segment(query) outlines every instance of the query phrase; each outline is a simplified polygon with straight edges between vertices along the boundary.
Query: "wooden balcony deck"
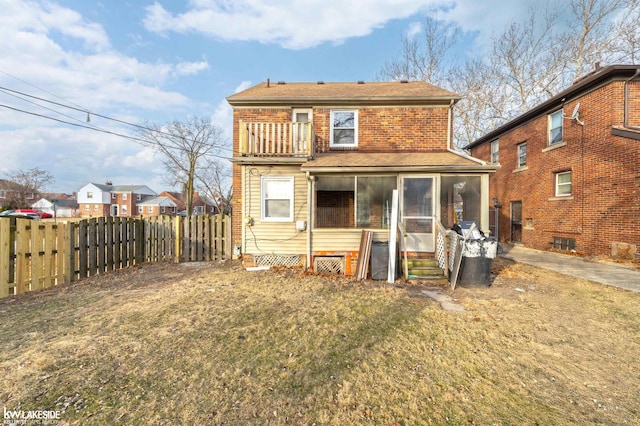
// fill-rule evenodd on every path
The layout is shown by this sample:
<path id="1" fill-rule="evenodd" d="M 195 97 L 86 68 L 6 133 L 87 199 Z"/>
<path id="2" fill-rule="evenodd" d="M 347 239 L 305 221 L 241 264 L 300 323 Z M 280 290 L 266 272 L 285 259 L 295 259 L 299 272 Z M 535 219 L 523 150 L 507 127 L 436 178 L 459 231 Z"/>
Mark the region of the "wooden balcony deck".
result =
<path id="1" fill-rule="evenodd" d="M 315 137 L 311 123 L 307 122 L 293 122 L 281 123 L 259 122 L 246 122 L 240 121 L 239 126 L 239 150 L 241 156 L 291 157 L 312 157 L 314 152 L 314 145 Z"/>

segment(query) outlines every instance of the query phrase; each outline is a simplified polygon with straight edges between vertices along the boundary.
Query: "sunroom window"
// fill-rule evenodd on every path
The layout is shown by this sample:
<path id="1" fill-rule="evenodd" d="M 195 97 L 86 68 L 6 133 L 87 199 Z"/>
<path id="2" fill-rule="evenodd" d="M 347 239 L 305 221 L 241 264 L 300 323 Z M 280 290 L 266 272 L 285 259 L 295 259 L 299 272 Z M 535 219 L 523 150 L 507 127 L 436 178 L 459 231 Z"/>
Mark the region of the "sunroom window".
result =
<path id="1" fill-rule="evenodd" d="M 316 228 L 366 228 L 379 229 L 388 228 L 392 193 L 397 186 L 397 178 L 393 176 L 334 176 L 330 177 L 317 177 L 315 188 L 316 213 Z"/>

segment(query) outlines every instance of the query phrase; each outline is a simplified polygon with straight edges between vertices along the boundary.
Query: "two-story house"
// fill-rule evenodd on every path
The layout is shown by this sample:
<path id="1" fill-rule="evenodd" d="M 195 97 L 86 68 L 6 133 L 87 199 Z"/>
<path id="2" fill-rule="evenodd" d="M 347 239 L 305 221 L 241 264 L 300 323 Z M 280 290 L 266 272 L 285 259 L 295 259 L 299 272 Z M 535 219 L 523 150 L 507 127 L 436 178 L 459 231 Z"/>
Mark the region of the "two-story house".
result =
<path id="1" fill-rule="evenodd" d="M 32 203 L 38 199 L 39 193 L 35 192 L 32 190 L 23 186 L 16 182 L 4 179 L 0 179 L 0 208 L 27 208 Z"/>
<path id="2" fill-rule="evenodd" d="M 489 205 L 488 196 L 489 176 L 498 166 L 465 155 L 452 149 L 453 108 L 459 96 L 424 82 L 290 83 L 267 81 L 226 98 L 233 109 L 233 186 L 234 190 L 232 236 L 236 252 L 258 264 L 300 264 L 316 269 L 325 261 L 339 260 L 339 272 L 350 273 L 357 258 L 363 228 L 374 232 L 373 240 L 388 241 L 393 191 L 398 190 L 399 206 L 399 223 L 407 238 L 401 238 L 402 249 L 414 257 L 433 256 L 436 243 L 436 221 L 448 228 L 457 220 L 475 221 L 481 229 L 488 230 Z"/>
<path id="3" fill-rule="evenodd" d="M 143 185 L 114 185 L 110 182 L 103 184 L 90 183 L 85 185 L 78 190 L 77 198 L 79 206 L 80 215 L 83 217 L 106 217 L 110 216 L 133 217 L 138 215 L 137 203 L 142 201 L 145 197 L 157 195 L 154 191 L 148 187 Z"/>
<path id="4" fill-rule="evenodd" d="M 541 249 L 575 250 L 586 255 L 616 255 L 635 256 L 640 242 L 640 65 L 613 65 L 597 69 L 550 99 L 470 144 L 468 148 L 474 156 L 502 166 L 490 179 L 490 195 L 499 209 L 498 239 Z"/>

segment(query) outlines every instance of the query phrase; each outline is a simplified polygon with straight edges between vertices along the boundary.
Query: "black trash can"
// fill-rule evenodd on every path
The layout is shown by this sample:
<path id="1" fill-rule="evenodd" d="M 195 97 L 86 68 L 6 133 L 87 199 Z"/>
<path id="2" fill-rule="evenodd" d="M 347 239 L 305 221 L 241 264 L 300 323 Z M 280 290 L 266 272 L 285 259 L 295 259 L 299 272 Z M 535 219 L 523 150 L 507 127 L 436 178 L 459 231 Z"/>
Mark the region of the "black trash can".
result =
<path id="1" fill-rule="evenodd" d="M 493 240 L 484 239 L 486 240 L 467 240 L 465 244 L 458 281 L 459 285 L 464 286 L 491 286 L 491 269 L 492 259 L 495 258 L 497 251 L 497 242 Z"/>
<path id="2" fill-rule="evenodd" d="M 375 280 L 387 280 L 388 276 L 389 250 L 388 242 L 382 241 L 372 241 L 370 264 L 371 268 L 371 278 Z"/>

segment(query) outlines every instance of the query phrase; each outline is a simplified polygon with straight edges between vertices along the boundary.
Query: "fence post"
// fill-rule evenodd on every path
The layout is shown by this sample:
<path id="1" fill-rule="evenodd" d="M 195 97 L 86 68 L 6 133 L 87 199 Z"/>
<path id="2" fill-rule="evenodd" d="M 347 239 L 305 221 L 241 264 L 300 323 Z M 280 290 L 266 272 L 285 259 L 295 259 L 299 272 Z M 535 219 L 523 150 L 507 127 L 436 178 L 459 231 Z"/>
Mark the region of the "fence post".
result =
<path id="1" fill-rule="evenodd" d="M 145 251 L 145 237 L 147 225 L 147 221 L 140 219 L 135 221 L 135 243 L 136 248 L 135 263 L 137 264 L 141 264 L 147 261 L 147 254 Z"/>
<path id="2" fill-rule="evenodd" d="M 181 234 L 182 236 L 181 227 L 181 216 L 176 216 L 174 220 L 174 230 L 175 228 L 174 237 L 174 243 L 175 241 L 174 250 L 174 259 L 175 263 L 180 263 L 181 249 Z"/>
<path id="3" fill-rule="evenodd" d="M 9 220 L 0 220 L 0 298 L 9 296 L 9 272 L 10 270 L 9 265 L 14 261 L 11 255 L 11 250 L 10 248 L 12 239 L 11 236 L 11 223 L 13 219 Z"/>

